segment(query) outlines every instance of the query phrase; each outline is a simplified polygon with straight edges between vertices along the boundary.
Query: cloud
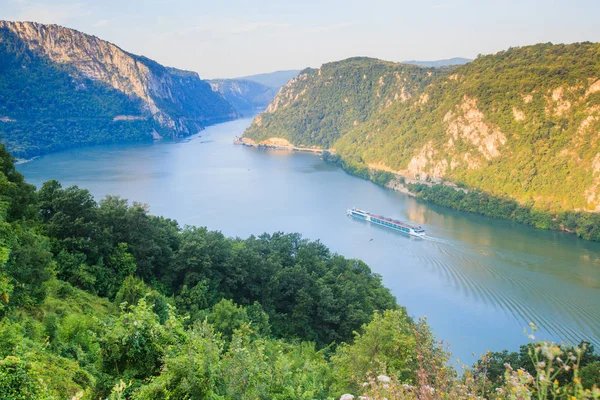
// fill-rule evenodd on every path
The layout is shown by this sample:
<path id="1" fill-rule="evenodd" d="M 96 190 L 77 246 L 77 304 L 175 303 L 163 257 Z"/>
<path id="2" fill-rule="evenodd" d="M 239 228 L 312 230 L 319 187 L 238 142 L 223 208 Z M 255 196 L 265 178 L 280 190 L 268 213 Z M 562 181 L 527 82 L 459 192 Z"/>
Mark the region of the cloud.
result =
<path id="1" fill-rule="evenodd" d="M 433 9 L 449 9 L 454 8 L 456 7 L 456 3 L 453 1 L 446 1 L 440 3 L 434 4 L 430 7 Z"/>
<path id="2" fill-rule="evenodd" d="M 348 22 L 344 22 L 342 23 L 338 23 L 334 24 L 324 25 L 310 27 L 305 29 L 306 32 L 313 33 L 319 33 L 332 31 L 344 29 L 351 26 L 352 24 Z"/>
<path id="3" fill-rule="evenodd" d="M 280 30 L 289 28 L 292 24 L 267 21 L 246 21 L 236 18 L 227 18 L 203 17 L 194 26 L 183 28 L 173 31 L 166 32 L 161 35 L 164 38 L 186 36 L 192 34 L 200 34 L 214 38 L 225 38 L 231 36 L 245 34 L 258 31 Z"/>
<path id="4" fill-rule="evenodd" d="M 78 2 L 68 3 L 35 3 L 24 1 L 19 3 L 20 6 L 14 17 L 9 19 L 21 21 L 31 21 L 52 24 L 64 24 L 74 19 L 90 15 L 90 12 L 86 10 L 83 4 Z"/>
<path id="5" fill-rule="evenodd" d="M 102 27 L 106 26 L 112 22 L 111 20 L 107 19 L 102 19 L 97 21 L 91 26 L 96 27 Z"/>

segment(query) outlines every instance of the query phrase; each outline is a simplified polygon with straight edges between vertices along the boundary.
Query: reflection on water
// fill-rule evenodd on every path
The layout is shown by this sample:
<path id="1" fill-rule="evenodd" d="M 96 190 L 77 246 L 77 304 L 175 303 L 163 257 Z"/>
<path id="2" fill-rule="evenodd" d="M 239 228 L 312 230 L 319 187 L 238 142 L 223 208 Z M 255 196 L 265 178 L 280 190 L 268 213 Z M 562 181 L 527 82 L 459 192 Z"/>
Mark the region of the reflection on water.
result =
<path id="1" fill-rule="evenodd" d="M 451 343 L 451 349 L 461 360 L 472 360 L 471 352 L 480 353 L 486 350 L 514 349 L 526 341 L 522 331 L 532 321 L 541 326 L 540 336 L 560 341 L 577 342 L 584 338 L 600 346 L 600 244 L 582 241 L 562 233 L 542 231 L 512 223 L 454 211 L 421 202 L 348 175 L 313 155 L 268 151 L 231 145 L 233 137 L 240 134 L 251 121 L 246 119 L 212 127 L 188 141 L 150 145 L 104 146 L 54 154 L 17 166 L 36 186 L 47 179 L 58 179 L 66 185 L 76 184 L 90 189 L 97 198 L 110 194 L 148 203 L 153 213 L 177 219 L 182 224 L 204 225 L 234 237 L 277 231 L 297 231 L 312 239 L 319 239 L 335 252 L 364 260 L 378 273 L 397 298 L 415 316 L 427 316 L 437 335 Z M 353 206 L 422 225 L 428 234 L 424 239 L 412 238 L 388 229 L 346 217 L 345 210 Z"/>

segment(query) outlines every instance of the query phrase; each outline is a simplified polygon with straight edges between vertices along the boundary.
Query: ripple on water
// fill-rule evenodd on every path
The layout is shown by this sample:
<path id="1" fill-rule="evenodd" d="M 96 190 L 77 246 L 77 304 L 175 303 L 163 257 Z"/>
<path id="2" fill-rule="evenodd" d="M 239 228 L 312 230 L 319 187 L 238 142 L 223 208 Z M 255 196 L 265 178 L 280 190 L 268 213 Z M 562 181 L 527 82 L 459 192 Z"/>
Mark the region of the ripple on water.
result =
<path id="1" fill-rule="evenodd" d="M 589 340 L 596 345 L 600 344 L 597 339 L 600 335 L 600 310 L 579 296 L 565 296 L 563 292 L 550 290 L 543 286 L 544 280 L 532 279 L 528 275 L 531 271 L 531 265 L 543 264 L 544 256 L 534 256 L 527 259 L 528 255 L 494 250 L 487 252 L 480 249 L 465 249 L 456 243 L 448 240 L 426 237 L 425 239 L 434 251 L 430 251 L 416 255 L 421 262 L 466 298 L 501 311 L 518 320 L 526 327 L 532 321 L 554 338 L 577 343 L 582 340 Z M 490 257 L 490 253 L 495 255 L 503 262 L 492 265 L 478 259 Z"/>

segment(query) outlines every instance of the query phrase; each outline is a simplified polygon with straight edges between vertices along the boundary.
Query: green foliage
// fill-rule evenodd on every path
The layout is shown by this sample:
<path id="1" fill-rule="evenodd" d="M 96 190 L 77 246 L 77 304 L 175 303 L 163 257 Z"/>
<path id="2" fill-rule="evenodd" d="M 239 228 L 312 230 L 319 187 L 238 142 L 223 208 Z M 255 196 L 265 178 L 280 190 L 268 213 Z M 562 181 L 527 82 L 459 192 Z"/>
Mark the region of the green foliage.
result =
<path id="1" fill-rule="evenodd" d="M 179 319 L 171 318 L 164 325 L 160 323 L 158 315 L 153 312 L 151 308 L 143 298 L 134 306 L 130 306 L 130 311 L 124 312 L 117 318 L 101 339 L 102 363 L 103 372 L 116 377 L 122 377 L 127 380 L 134 380 L 138 382 L 158 374 L 162 365 L 164 357 L 170 352 L 170 348 L 185 337 Z"/>
<path id="2" fill-rule="evenodd" d="M 582 367 L 579 375 L 581 379 L 582 386 L 586 389 L 591 389 L 593 386 L 600 387 L 600 361 L 595 361 L 597 362 L 590 363 Z"/>
<path id="3" fill-rule="evenodd" d="M 525 371 L 534 377 L 539 367 L 536 357 L 543 357 L 537 353 L 543 350 L 549 352 L 546 348 L 539 347 L 538 342 L 520 346 L 519 352 L 509 352 L 505 350 L 501 352 L 489 352 L 481 357 L 473 367 L 475 378 L 484 381 L 483 394 L 488 395 L 493 388 L 501 386 L 505 380 L 506 364 L 510 365 L 512 369 Z M 554 357 L 561 356 L 566 363 L 569 358 L 578 358 L 579 372 L 572 369 L 554 369 L 552 381 L 556 382 L 558 386 L 562 387 L 571 383 L 578 374 L 582 381 L 585 388 L 590 389 L 595 385 L 600 385 L 600 369 L 600 356 L 594 353 L 594 347 L 586 343 L 581 343 L 580 346 L 556 346 L 553 351 L 560 353 Z"/>
<path id="4" fill-rule="evenodd" d="M 376 313 L 372 322 L 362 327 L 362 333 L 357 333 L 352 344 L 345 344 L 339 348 L 332 360 L 336 375 L 339 379 L 339 391 L 349 387 L 358 390 L 368 374 L 377 371 L 383 372 L 396 377 L 402 382 L 409 383 L 416 383 L 416 372 L 418 368 L 417 356 L 419 333 L 417 324 L 409 317 L 404 309 L 388 310 L 383 313 Z M 422 344 L 429 349 L 435 349 L 434 341 L 430 339 Z M 430 334 L 426 332 L 420 332 L 421 338 Z"/>
<path id="5" fill-rule="evenodd" d="M 137 305 L 138 301 L 144 298 L 148 294 L 150 290 L 146 284 L 139 278 L 130 275 L 126 277 L 117 293 L 115 297 L 115 304 L 119 305 L 123 305 L 124 309 L 129 309 L 133 306 Z"/>
<path id="6" fill-rule="evenodd" d="M 245 309 L 235 304 L 230 300 L 223 299 L 218 303 L 213 306 L 211 312 L 208 316 L 208 322 L 214 327 L 216 331 L 222 334 L 224 338 L 228 341 L 232 338 L 234 331 L 238 330 L 245 326 L 250 324 L 249 318 Z"/>
<path id="7" fill-rule="evenodd" d="M 0 398 L 5 399 L 23 400 L 38 399 L 44 399 L 44 389 L 37 377 L 33 372 L 30 364 L 15 357 L 9 356 L 0 361 Z"/>
<path id="8" fill-rule="evenodd" d="M 406 186 L 420 199 L 427 200 L 450 208 L 479 214 L 495 218 L 514 220 L 521 223 L 543 229 L 565 230 L 576 233 L 580 237 L 587 240 L 600 241 L 600 214 L 576 212 L 564 212 L 556 214 L 535 209 L 531 204 L 523 205 L 510 198 L 491 195 L 477 190 L 460 190 L 441 184 L 428 185 L 416 183 L 410 183 Z"/>

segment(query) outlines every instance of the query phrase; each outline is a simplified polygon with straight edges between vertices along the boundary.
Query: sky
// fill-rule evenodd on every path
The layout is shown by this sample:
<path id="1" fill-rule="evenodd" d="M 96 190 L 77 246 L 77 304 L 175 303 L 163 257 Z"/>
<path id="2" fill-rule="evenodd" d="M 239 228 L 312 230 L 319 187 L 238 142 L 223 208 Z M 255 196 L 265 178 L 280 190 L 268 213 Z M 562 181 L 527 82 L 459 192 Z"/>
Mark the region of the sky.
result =
<path id="1" fill-rule="evenodd" d="M 479 54 L 488 54 L 509 48 L 542 42 L 565 43 L 584 41 L 600 42 L 600 0 L 343 0 L 308 0 L 298 1 L 274 0 L 212 0 L 0 0 L 0 20 L 32 21 L 57 24 L 91 34 L 114 43 L 126 51 L 146 56 L 166 65 L 198 72 L 202 78 L 227 78 L 287 69 L 300 69 L 355 56 L 368 56 L 392 61 L 415 60 L 433 60 L 457 57 L 475 58 Z"/>

